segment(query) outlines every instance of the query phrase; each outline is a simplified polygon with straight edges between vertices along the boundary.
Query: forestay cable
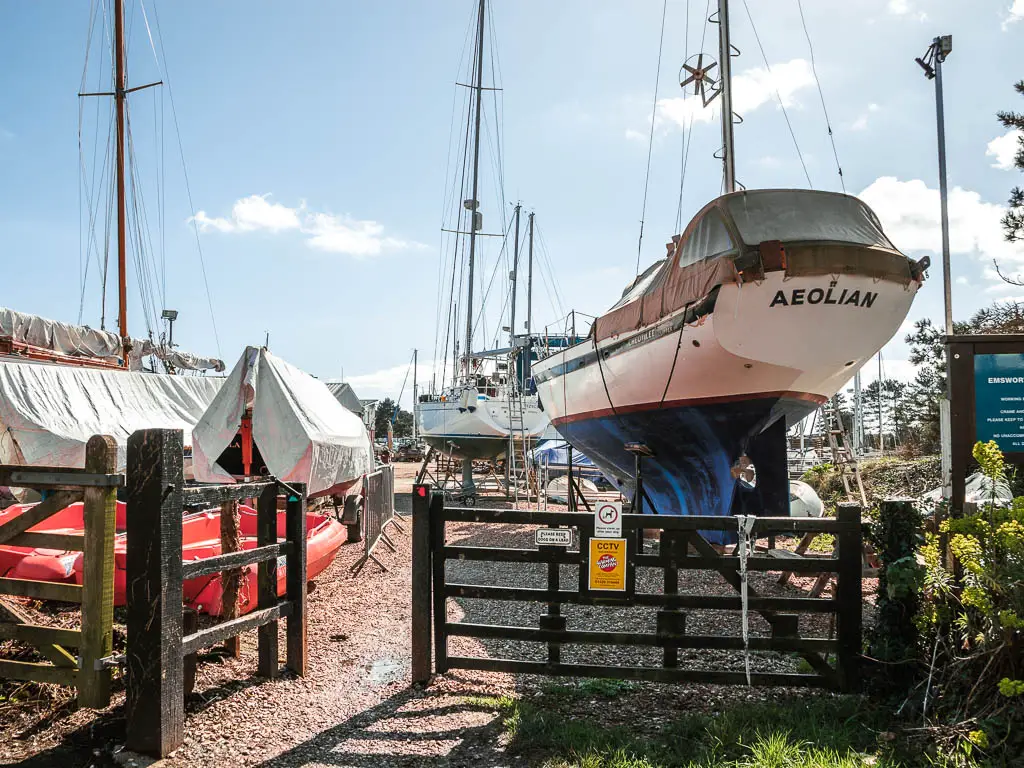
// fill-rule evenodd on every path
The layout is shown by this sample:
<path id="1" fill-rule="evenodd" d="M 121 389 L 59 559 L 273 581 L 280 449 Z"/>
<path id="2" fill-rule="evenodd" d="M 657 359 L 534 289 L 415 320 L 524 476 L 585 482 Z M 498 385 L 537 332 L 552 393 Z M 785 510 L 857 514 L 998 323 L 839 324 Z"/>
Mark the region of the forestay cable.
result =
<path id="1" fill-rule="evenodd" d="M 651 126 L 650 130 L 643 199 L 635 274 L 639 275 L 639 272 L 644 224 L 648 192 L 654 135 L 656 121 L 655 121 L 661 70 L 666 15 L 667 11 L 667 0 L 664 0 L 662 14 L 656 77 L 651 118 Z"/>
<path id="2" fill-rule="evenodd" d="M 845 194 L 845 183 L 842 169 L 837 152 L 833 133 L 819 78 L 817 74 L 813 47 L 807 26 L 802 5 L 802 0 L 797 0 L 798 7 L 802 25 L 808 45 L 811 63 L 812 73 L 815 79 L 826 123 L 827 130 L 837 168 L 842 190 Z"/>

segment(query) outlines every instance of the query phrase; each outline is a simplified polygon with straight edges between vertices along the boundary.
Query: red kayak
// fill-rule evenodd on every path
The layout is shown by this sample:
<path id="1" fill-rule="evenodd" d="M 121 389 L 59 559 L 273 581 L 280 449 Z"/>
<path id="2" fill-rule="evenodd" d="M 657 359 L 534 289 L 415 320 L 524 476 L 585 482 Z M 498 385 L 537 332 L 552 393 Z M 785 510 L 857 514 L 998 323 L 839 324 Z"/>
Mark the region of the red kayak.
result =
<path id="1" fill-rule="evenodd" d="M 0 576 L 82 584 L 82 553 L 0 545 Z M 329 517 L 307 513 L 307 579 L 311 581 L 330 565 L 345 540 L 345 527 Z M 219 510 L 188 515 L 183 518 L 183 561 L 192 561 L 220 554 L 220 514 Z M 186 581 L 183 586 L 184 602 L 205 613 L 219 615 L 221 608 L 221 581 L 218 573 Z M 83 505 L 79 502 L 60 511 L 29 530 L 81 534 L 83 529 Z M 125 605 L 125 567 L 126 534 L 120 532 L 115 539 L 115 560 L 114 591 L 115 605 Z M 254 564 L 245 568 L 239 595 L 239 612 L 245 613 L 255 609 L 257 601 L 256 568 Z M 239 525 L 242 548 L 248 550 L 256 547 L 256 510 L 241 504 Z M 16 505 L 0 512 L 0 524 L 22 513 L 29 505 Z M 286 576 L 282 557 L 278 570 L 278 595 L 284 596 Z M 118 501 L 116 527 L 123 531 L 125 524 L 125 504 Z M 285 531 L 285 512 L 278 514 L 278 538 L 283 541 Z"/>

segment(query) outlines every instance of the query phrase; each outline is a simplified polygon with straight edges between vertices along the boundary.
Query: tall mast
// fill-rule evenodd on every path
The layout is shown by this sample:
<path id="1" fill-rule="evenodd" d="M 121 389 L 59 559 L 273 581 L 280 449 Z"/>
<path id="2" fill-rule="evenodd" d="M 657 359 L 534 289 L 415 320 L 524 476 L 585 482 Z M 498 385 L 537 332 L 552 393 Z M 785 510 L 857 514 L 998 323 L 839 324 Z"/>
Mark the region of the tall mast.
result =
<path id="1" fill-rule="evenodd" d="M 115 28 L 114 44 L 115 74 L 114 93 L 116 118 L 116 149 L 115 162 L 117 194 L 118 260 L 118 295 L 119 299 L 118 320 L 118 330 L 122 340 L 123 350 L 123 365 L 127 368 L 130 343 L 127 321 L 126 252 L 127 235 L 126 226 L 125 155 L 125 117 L 126 79 L 124 49 L 124 13 L 123 0 L 114 0 Z"/>
<path id="2" fill-rule="evenodd" d="M 510 326 L 510 346 L 514 348 L 515 344 L 516 326 L 515 327 L 518 274 L 519 240 L 521 203 L 516 203 L 515 210 L 514 241 L 513 265 L 510 277 L 512 282 L 511 291 Z"/>
<path id="3" fill-rule="evenodd" d="M 529 338 L 532 331 L 532 309 L 533 265 L 534 219 L 534 212 L 530 212 L 528 220 L 528 274 L 526 333 Z"/>
<path id="4" fill-rule="evenodd" d="M 718 0 L 719 48 L 722 106 L 721 117 L 723 145 L 722 154 L 725 192 L 730 193 L 736 190 L 734 151 L 732 95 L 731 90 L 731 50 L 728 7 L 728 0 Z"/>
<path id="5" fill-rule="evenodd" d="M 485 21 L 485 0 L 479 0 L 478 36 L 476 50 L 476 77 L 474 87 L 476 91 L 475 106 L 474 151 L 472 190 L 472 199 L 463 204 L 470 210 L 470 245 L 468 263 L 468 273 L 465 346 L 464 350 L 467 379 L 471 371 L 474 273 L 477 222 L 479 168 L 482 91 L 483 52 Z"/>
<path id="6" fill-rule="evenodd" d="M 418 367 L 418 349 L 414 349 L 413 360 L 413 421 L 412 436 L 413 440 L 417 440 L 418 401 L 419 402 L 417 373 Z"/>

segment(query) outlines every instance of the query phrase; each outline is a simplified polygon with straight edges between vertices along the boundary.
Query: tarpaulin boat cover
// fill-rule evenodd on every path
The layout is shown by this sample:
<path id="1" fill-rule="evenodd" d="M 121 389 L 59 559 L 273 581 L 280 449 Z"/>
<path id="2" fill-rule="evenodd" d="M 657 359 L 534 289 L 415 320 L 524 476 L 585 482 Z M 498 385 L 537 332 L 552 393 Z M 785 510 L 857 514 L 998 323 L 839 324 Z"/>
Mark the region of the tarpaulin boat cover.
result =
<path id="1" fill-rule="evenodd" d="M 598 341 L 652 324 L 671 313 L 705 299 L 716 286 L 741 280 L 734 258 L 740 254 L 757 251 L 761 243 L 777 242 L 785 246 L 787 276 L 856 273 L 909 284 L 914 277 L 912 262 L 895 248 L 885 235 L 875 214 L 865 203 L 850 195 L 815 190 L 747 190 L 718 197 L 698 212 L 682 234 L 667 244 L 667 258 L 645 271 L 608 312 L 594 321 L 593 332 Z"/>
<path id="2" fill-rule="evenodd" d="M 253 438 L 270 473 L 281 480 L 306 483 L 308 495 L 322 494 L 335 487 L 348 484 L 374 469 L 373 453 L 368 435 L 361 419 L 341 405 L 323 382 L 278 358 L 262 348 L 248 347 L 229 375 L 223 387 L 193 430 L 193 471 L 197 480 L 203 482 L 235 482 L 234 478 L 217 463 L 218 458 L 234 439 L 239 430 L 244 411 L 251 406 Z"/>
<path id="3" fill-rule="evenodd" d="M 119 364 L 122 356 L 121 340 L 116 334 L 103 330 L 65 323 L 0 307 L 0 336 L 7 336 L 18 342 L 68 356 L 87 359 L 91 358 Z M 143 358 L 152 355 L 183 370 L 210 370 L 221 372 L 226 368 L 220 359 L 202 357 L 144 339 L 133 339 L 129 360 L 130 370 L 141 370 Z"/>
<path id="4" fill-rule="evenodd" d="M 153 428 L 182 429 L 187 439 L 195 424 L 213 401 L 224 379 L 193 376 L 179 376 L 88 368 L 45 363 L 20 363 L 1 361 L 0 369 L 0 463 L 38 466 L 84 467 L 86 441 L 95 434 L 111 435 L 118 445 L 118 470 L 125 469 L 127 438 L 135 430 Z"/>

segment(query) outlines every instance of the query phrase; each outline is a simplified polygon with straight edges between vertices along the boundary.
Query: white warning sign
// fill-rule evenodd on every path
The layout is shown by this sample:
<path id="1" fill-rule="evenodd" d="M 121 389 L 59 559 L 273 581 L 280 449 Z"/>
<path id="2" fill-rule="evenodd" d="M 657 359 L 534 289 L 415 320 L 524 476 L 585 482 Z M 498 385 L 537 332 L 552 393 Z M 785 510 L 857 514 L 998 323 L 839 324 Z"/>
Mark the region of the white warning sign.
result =
<path id="1" fill-rule="evenodd" d="M 620 538 L 622 534 L 622 501 L 617 501 L 599 502 L 595 509 L 595 524 L 594 537 L 599 538 Z"/>

